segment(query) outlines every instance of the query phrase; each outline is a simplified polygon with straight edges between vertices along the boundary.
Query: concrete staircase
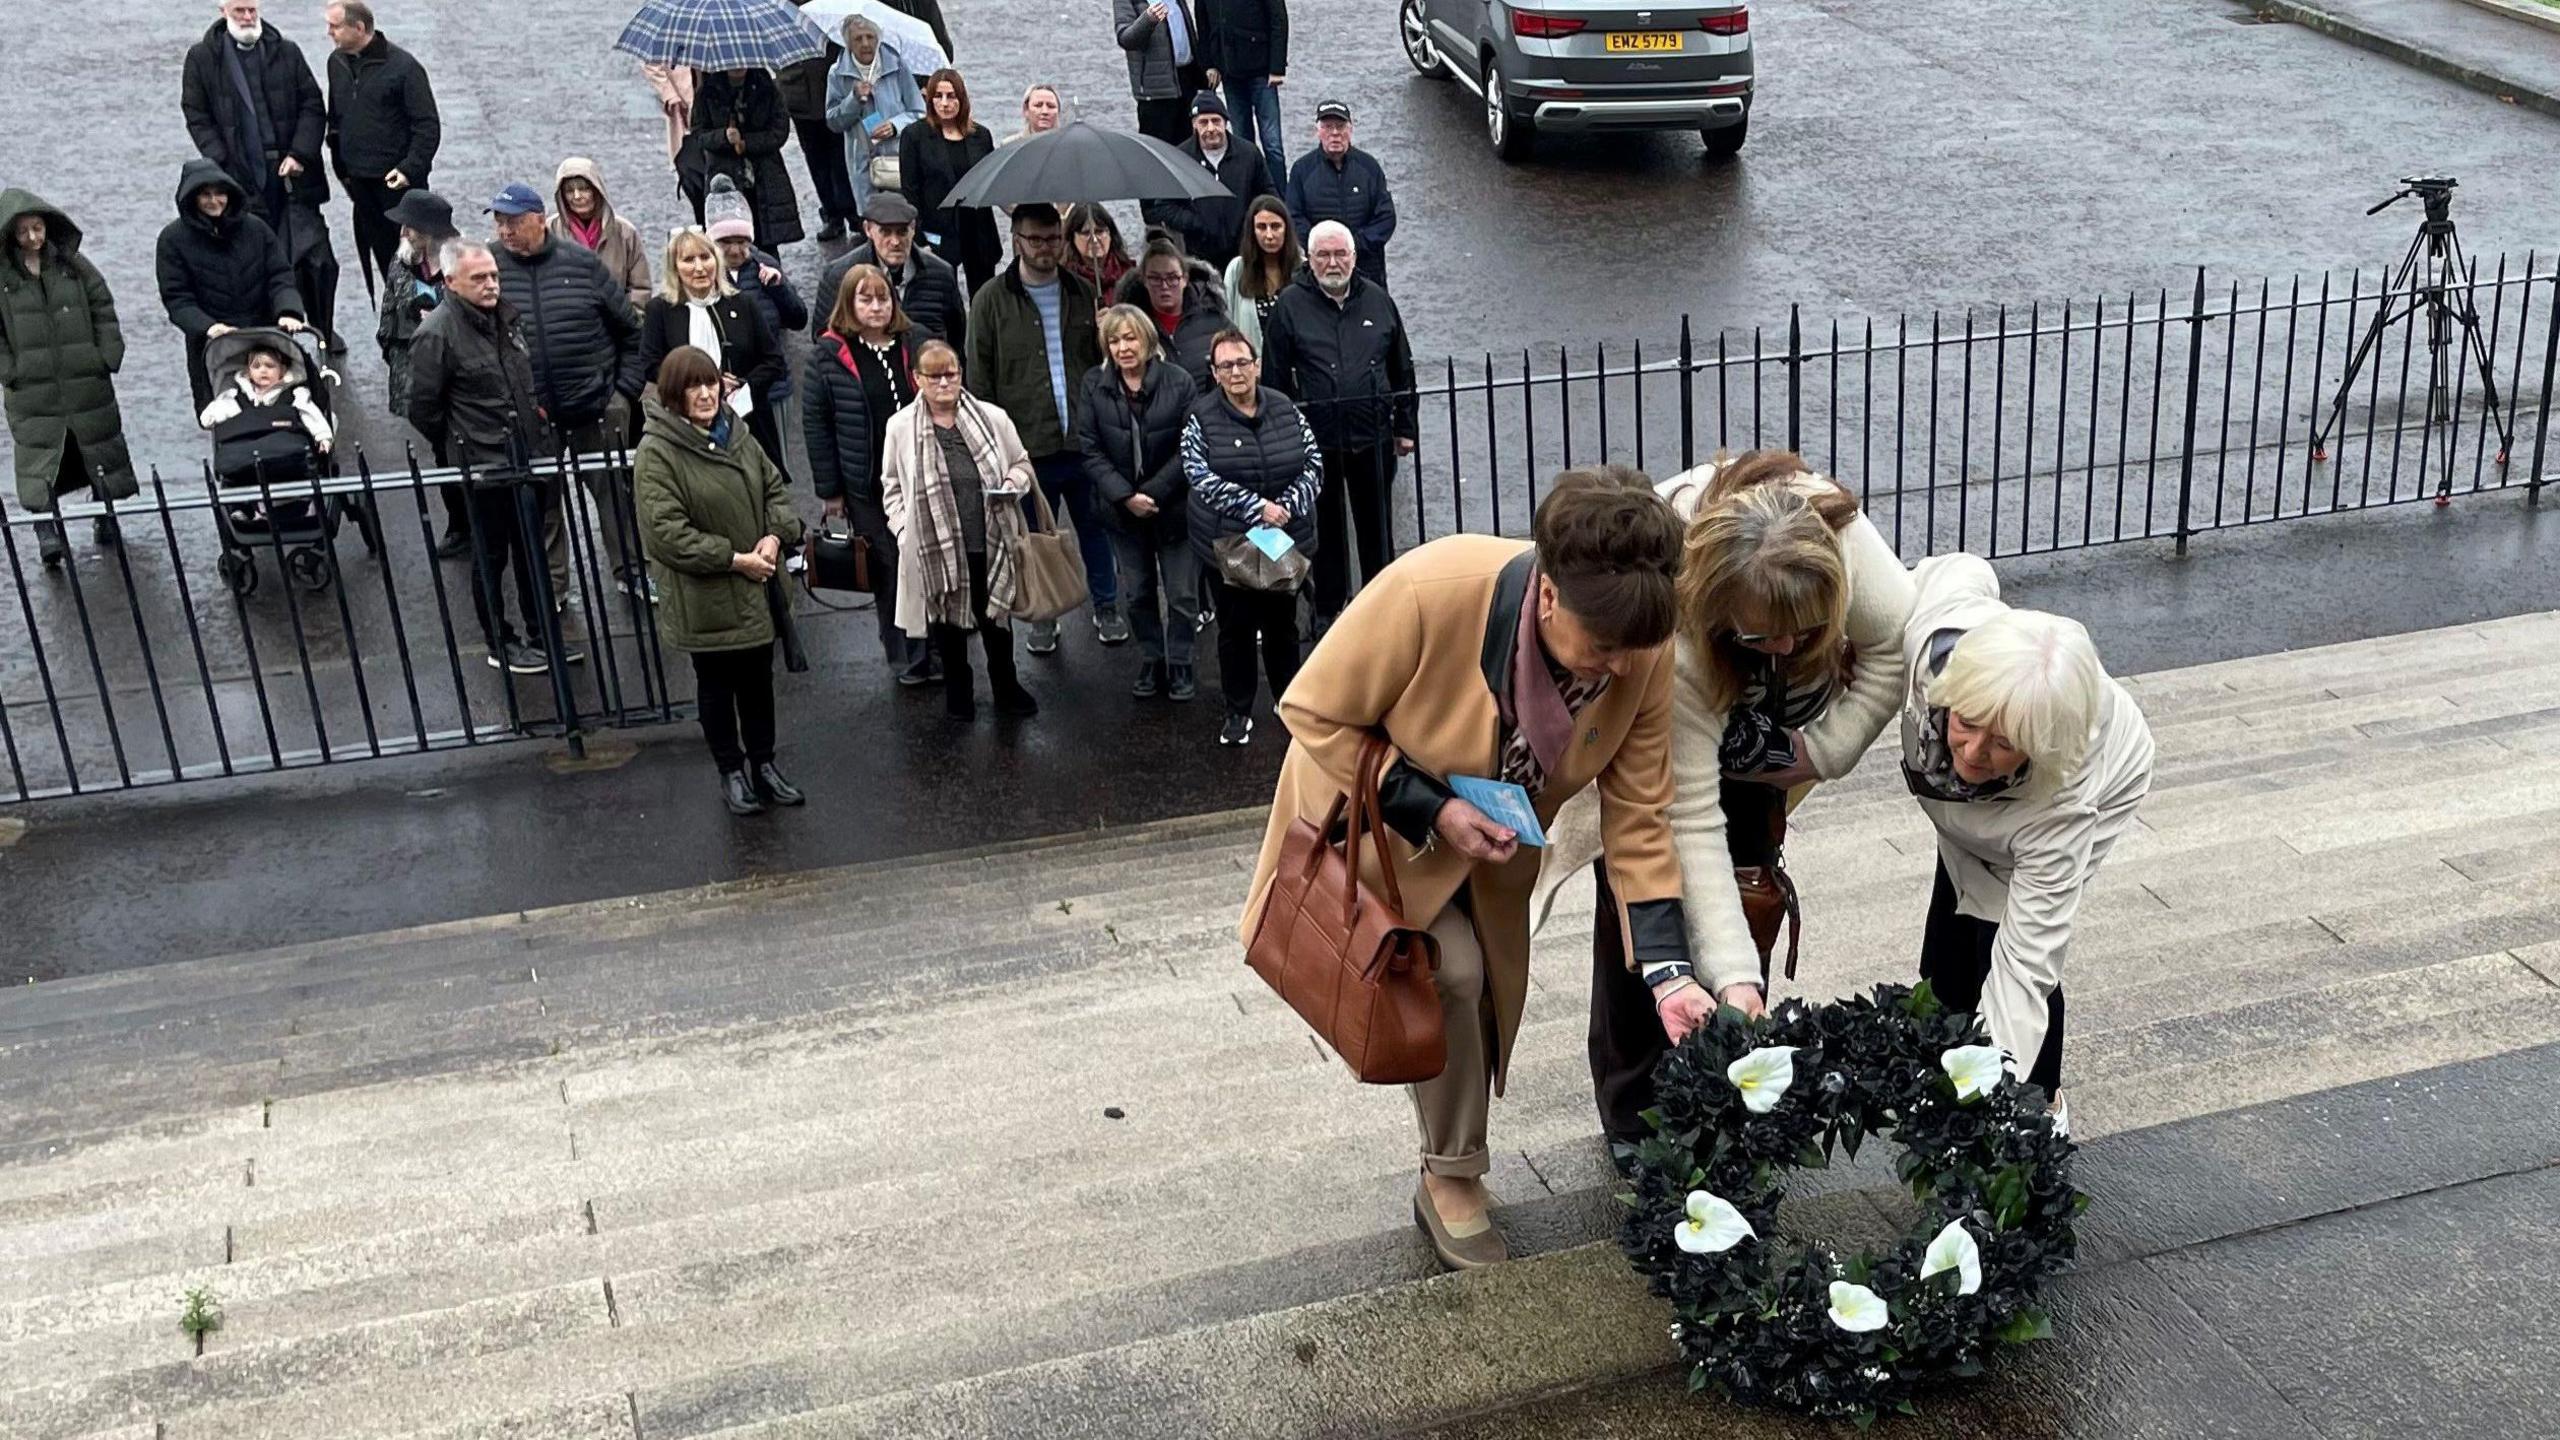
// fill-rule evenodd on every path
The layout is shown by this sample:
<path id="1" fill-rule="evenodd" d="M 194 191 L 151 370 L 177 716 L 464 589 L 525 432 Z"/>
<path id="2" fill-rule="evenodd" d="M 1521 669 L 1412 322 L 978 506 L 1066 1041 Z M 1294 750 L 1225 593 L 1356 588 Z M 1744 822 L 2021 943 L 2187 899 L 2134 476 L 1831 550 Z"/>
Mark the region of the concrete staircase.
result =
<path id="1" fill-rule="evenodd" d="M 148 968 L 0 993 L 0 1435 L 12 1437 L 607 1437 L 1395 1433 L 1666 1361 L 1660 1314 L 1601 1240 L 1612 1218 L 1583 1066 L 1589 920 L 1586 882 L 1543 937 L 1510 1097 L 1495 1109 L 1496 1187 L 1522 1266 L 1440 1280 L 1406 1218 L 1413 1136 L 1403 1095 L 1355 1086 L 1242 966 L 1232 931 L 1261 822 L 1230 816 Z M 2137 678 L 2162 751 L 2157 788 L 2087 904 L 2070 965 L 2072 1111 L 2099 1156 L 2117 1136 L 2560 1041 L 2560 616 L 2538 616 Z M 1823 997 L 1910 974 L 1931 871 L 1931 836 L 1884 752 L 1800 811 L 1790 860 L 1807 897 L 1803 993 Z M 199 1353 L 177 1325 L 182 1291 L 213 1286 L 227 1316 Z M 1853 1196 L 1808 1201 L 1814 1221 L 1856 1224 Z"/>

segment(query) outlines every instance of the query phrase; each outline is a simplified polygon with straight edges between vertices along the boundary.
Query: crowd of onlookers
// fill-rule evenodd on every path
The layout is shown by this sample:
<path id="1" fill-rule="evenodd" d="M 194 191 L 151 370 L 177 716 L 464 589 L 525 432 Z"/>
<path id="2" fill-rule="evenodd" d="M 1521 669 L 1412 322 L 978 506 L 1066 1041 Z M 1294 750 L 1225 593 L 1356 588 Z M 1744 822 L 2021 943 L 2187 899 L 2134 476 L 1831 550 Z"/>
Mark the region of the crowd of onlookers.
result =
<path id="1" fill-rule="evenodd" d="M 1101 202 L 955 208 L 947 197 L 977 162 L 1067 122 L 1057 88 L 1030 83 L 1001 143 L 981 119 L 937 0 L 892 0 L 843 22 L 824 54 L 778 72 L 641 67 L 667 119 L 667 155 L 696 222 L 660 245 L 617 211 L 601 166 L 570 155 L 548 182 L 498 186 L 469 235 L 454 198 L 433 188 L 441 124 L 427 66 L 388 38 L 363 0 L 324 5 L 331 49 L 318 73 L 253 0 L 220 0 L 220 16 L 186 55 L 181 102 L 192 143 L 157 250 L 156 285 L 219 456 L 272 457 L 274 430 L 327 453 L 319 359 L 352 340 L 325 205 L 344 194 L 388 380 L 380 407 L 410 425 L 442 465 L 504 475 L 543 455 L 636 453 L 633 467 L 579 466 L 591 504 L 569 507 L 553 482 L 523 524 L 513 486 L 442 484 L 439 557 L 469 560 L 490 664 L 528 676 L 584 657 L 566 616 L 575 512 L 595 516 L 595 548 L 618 591 L 656 606 L 661 635 L 696 658 L 708 712 L 737 696 L 713 735 L 728 775 L 771 762 L 771 690 L 735 658 L 772 640 L 771 618 L 725 586 L 763 587 L 754 534 L 699 574 L 699 514 L 653 490 L 659 444 L 695 461 L 752 448 L 787 485 L 803 482 L 866 550 L 884 653 L 902 686 L 942 686 L 950 715 L 975 714 L 967 637 L 977 635 L 1001 714 L 1037 710 L 1010 652 L 1016 627 L 1034 656 L 1059 651 L 1059 620 L 1013 622 L 1013 551 L 1034 489 L 1080 553 L 1097 641 L 1137 647 L 1131 694 L 1187 702 L 1198 693 L 1197 637 L 1216 628 L 1228 745 L 1250 742 L 1259 668 L 1276 694 L 1355 588 L 1390 558 L 1389 489 L 1417 434 L 1410 345 L 1385 279 L 1394 200 L 1340 99 L 1314 106 L 1314 145 L 1291 163 L 1280 117 L 1289 43 L 1286 0 L 1114 0 L 1113 39 L 1126 55 L 1138 126 L 1214 176 L 1220 198 L 1142 203 L 1138 234 Z M 48 513 L 63 494 L 133 495 L 112 380 L 123 354 L 113 300 L 69 216 L 22 190 L 1 194 L 0 357 L 23 507 Z M 810 235 L 787 155 L 795 140 L 817 204 L 818 273 L 793 278 L 781 256 Z M 699 425 L 683 378 L 708 362 L 722 403 Z M 44 565 L 63 563 L 69 537 L 51 521 L 36 531 Z M 789 474 L 796 427 L 810 474 Z"/>

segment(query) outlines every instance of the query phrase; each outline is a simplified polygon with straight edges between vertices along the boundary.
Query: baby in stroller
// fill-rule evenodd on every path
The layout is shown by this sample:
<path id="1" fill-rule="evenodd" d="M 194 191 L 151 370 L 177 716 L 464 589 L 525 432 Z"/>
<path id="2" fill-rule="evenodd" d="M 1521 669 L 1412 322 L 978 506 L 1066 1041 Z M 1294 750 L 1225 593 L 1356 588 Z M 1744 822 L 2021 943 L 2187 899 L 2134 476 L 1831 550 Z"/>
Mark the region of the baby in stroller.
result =
<path id="1" fill-rule="evenodd" d="M 200 414 L 200 425 L 213 434 L 215 472 L 223 486 L 290 483 L 311 478 L 332 447 L 336 433 L 327 409 L 314 399 L 311 369 L 296 343 L 281 332 L 244 337 L 225 360 L 237 359 L 231 375 L 217 379 L 218 393 Z M 229 506 L 229 518 L 244 527 L 299 523 L 309 517 L 312 501 L 281 500 Z"/>

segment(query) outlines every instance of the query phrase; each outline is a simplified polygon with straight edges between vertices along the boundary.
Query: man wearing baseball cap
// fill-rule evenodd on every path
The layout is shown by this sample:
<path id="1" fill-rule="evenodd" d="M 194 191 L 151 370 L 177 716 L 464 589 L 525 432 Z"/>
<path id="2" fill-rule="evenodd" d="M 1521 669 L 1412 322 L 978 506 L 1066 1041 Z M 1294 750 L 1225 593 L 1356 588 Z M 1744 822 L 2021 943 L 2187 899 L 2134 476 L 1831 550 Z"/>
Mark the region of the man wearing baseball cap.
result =
<path id="1" fill-rule="evenodd" d="M 1387 284 L 1386 249 L 1396 229 L 1396 214 L 1383 169 L 1372 155 L 1352 145 L 1352 111 L 1348 103 L 1334 98 L 1319 103 L 1316 113 L 1317 149 L 1299 157 L 1290 170 L 1284 198 L 1303 245 L 1314 225 L 1331 219 L 1345 225 L 1356 239 L 1358 273 L 1383 288 Z"/>
<path id="2" fill-rule="evenodd" d="M 1156 202 L 1147 207 L 1149 221 L 1174 229 L 1191 257 L 1220 270 L 1238 253 L 1247 204 L 1255 197 L 1276 191 L 1261 150 L 1252 145 L 1233 143 L 1228 107 L 1216 90 L 1203 90 L 1192 100 L 1191 112 L 1192 137 L 1178 147 L 1218 179 L 1232 198 Z"/>

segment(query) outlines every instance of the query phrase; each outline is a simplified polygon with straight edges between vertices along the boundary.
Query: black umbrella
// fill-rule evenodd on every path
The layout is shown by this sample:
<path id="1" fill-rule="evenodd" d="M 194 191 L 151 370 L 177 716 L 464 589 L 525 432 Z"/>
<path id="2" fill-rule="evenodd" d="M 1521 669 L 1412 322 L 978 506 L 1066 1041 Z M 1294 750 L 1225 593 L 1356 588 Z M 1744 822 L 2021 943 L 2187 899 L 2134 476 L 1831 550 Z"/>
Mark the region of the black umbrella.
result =
<path id="1" fill-rule="evenodd" d="M 973 167 L 943 200 L 946 206 L 984 207 L 1121 200 L 1182 200 L 1230 198 L 1226 187 L 1207 169 L 1181 151 L 1150 137 L 1098 128 L 1077 121 L 1044 134 L 1007 145 Z"/>

